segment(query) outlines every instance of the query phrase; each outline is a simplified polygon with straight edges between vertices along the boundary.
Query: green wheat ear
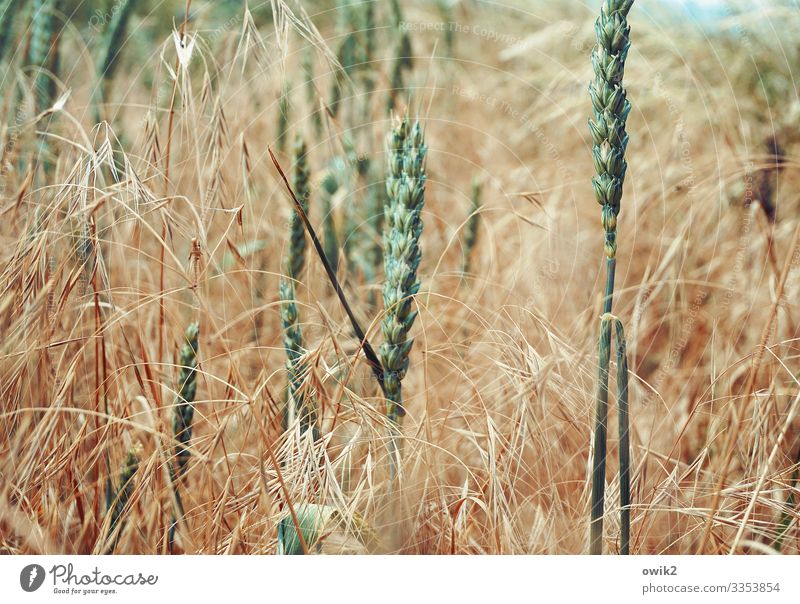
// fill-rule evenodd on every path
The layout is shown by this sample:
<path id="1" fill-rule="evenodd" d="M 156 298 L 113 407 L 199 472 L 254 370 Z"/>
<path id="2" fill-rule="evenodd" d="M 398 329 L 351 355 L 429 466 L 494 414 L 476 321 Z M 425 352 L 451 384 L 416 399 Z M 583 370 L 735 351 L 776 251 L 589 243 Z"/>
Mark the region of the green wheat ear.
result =
<path id="1" fill-rule="evenodd" d="M 352 0 L 339 0 L 337 8 L 339 16 L 337 28 L 337 32 L 345 32 L 337 51 L 337 59 L 343 70 L 336 70 L 332 83 L 331 96 L 329 108 L 333 118 L 337 117 L 339 108 L 342 100 L 343 89 L 359 60 L 358 55 L 358 41 L 357 36 L 352 27 L 356 21 Z"/>
<path id="2" fill-rule="evenodd" d="M 322 137 L 322 117 L 319 106 L 317 91 L 315 85 L 314 62 L 314 47 L 309 45 L 301 60 L 305 82 L 306 96 L 306 101 L 311 115 L 314 135 L 319 141 Z"/>
<path id="3" fill-rule="evenodd" d="M 278 523 L 278 555 L 301 555 L 305 554 L 298 532 L 298 527 L 303 540 L 308 548 L 314 547 L 318 552 L 322 548 L 319 539 L 324 525 L 325 519 L 322 507 L 315 504 L 301 504 L 295 508 L 295 514 L 297 518 L 297 527 L 291 514 L 286 514 Z"/>
<path id="4" fill-rule="evenodd" d="M 364 544 L 376 538 L 374 530 L 358 513 L 354 513 L 347 523 L 341 513 L 334 507 L 329 505 L 309 504 L 299 504 L 294 510 L 297 523 L 290 513 L 284 514 L 278 524 L 278 555 L 304 555 L 302 541 L 308 548 L 320 553 L 322 544 L 322 537 L 325 530 L 335 524 L 343 526 L 348 533 Z M 301 542 L 298 532 L 298 527 L 303 538 Z"/>
<path id="5" fill-rule="evenodd" d="M 612 321 L 617 335 L 617 394 L 619 407 L 621 536 L 621 554 L 629 554 L 630 514 L 630 467 L 628 401 L 628 371 L 622 323 L 611 315 L 614 287 L 617 244 L 616 230 L 627 164 L 623 156 L 629 139 L 624 127 L 631 107 L 622 84 L 625 62 L 630 46 L 630 29 L 626 18 L 634 0 L 604 0 L 595 27 L 597 43 L 592 53 L 592 65 L 595 76 L 589 87 L 593 116 L 589 123 L 593 146 L 592 150 L 596 172 L 592 182 L 596 198 L 601 207 L 607 274 L 600 333 L 598 391 L 597 395 L 592 480 L 590 535 L 590 553 L 602 554 L 608 402 L 608 387 Z"/>
<path id="6" fill-rule="evenodd" d="M 284 414 L 284 426 L 288 428 L 295 419 L 299 419 L 301 432 L 306 432 L 310 426 L 315 441 L 319 436 L 316 421 L 316 414 L 311 396 L 306 392 L 305 379 L 309 368 L 302 358 L 304 353 L 302 330 L 300 324 L 300 320 L 295 298 L 294 282 L 283 278 L 279 285 L 279 293 L 281 301 L 281 320 L 283 331 L 283 341 L 285 353 L 287 357 L 286 365 L 287 377 L 287 395 L 286 408 Z"/>
<path id="7" fill-rule="evenodd" d="M 284 424 L 287 428 L 295 418 L 299 418 L 302 433 L 311 427 L 315 439 L 319 437 L 313 399 L 306 391 L 305 378 L 309 368 L 303 361 L 304 347 L 299 313 L 296 302 L 295 284 L 301 277 L 305 267 L 306 245 L 305 228 L 299 215 L 293 209 L 289 225 L 289 243 L 285 260 L 285 270 L 287 278 L 282 279 L 279 285 L 280 309 L 283 332 L 284 349 L 287 357 L 286 367 L 287 371 L 288 393 L 286 408 L 284 412 Z M 298 136 L 295 141 L 294 156 L 293 181 L 292 185 L 299 203 L 307 215 L 309 209 L 310 189 L 310 176 L 307 160 L 307 150 L 304 140 Z"/>
<path id="8" fill-rule="evenodd" d="M 296 212 L 292 211 L 289 223 L 289 245 L 286 260 L 286 275 L 292 279 L 299 280 L 305 267 L 307 245 L 305 228 L 300 217 Z M 294 159 L 292 177 L 292 186 L 296 196 L 305 213 L 309 212 L 310 191 L 311 185 L 306 144 L 302 137 L 297 135 L 294 146 Z"/>
<path id="9" fill-rule="evenodd" d="M 103 40 L 103 45 L 102 58 L 99 64 L 100 68 L 99 73 L 104 80 L 109 81 L 114 75 L 119 64 L 118 59 L 122 50 L 123 43 L 128 23 L 138 0 L 119 0 L 115 7 L 114 11 L 107 30 Z"/>
<path id="10" fill-rule="evenodd" d="M 175 453 L 175 462 L 169 464 L 169 471 L 178 510 L 172 517 L 169 529 L 168 540 L 170 552 L 172 551 L 177 525 L 177 514 L 183 515 L 183 508 L 180 496 L 179 485 L 180 478 L 185 470 L 190 454 L 188 447 L 192 436 L 193 427 L 194 403 L 197 386 L 197 359 L 199 344 L 199 323 L 193 322 L 188 327 L 185 334 L 185 342 L 181 349 L 179 359 L 180 371 L 178 383 L 178 392 L 174 400 L 173 433 L 176 442 Z"/>
<path id="11" fill-rule="evenodd" d="M 410 127 L 407 118 L 400 118 L 390 136 L 386 184 L 387 190 L 387 204 L 385 208 L 384 241 L 384 263 L 385 279 L 383 289 L 384 316 L 381 326 L 384 341 L 380 349 L 381 362 L 384 369 L 384 382 L 387 406 L 386 413 L 391 425 L 392 468 L 394 474 L 398 460 L 394 458 L 399 454 L 397 427 L 400 419 L 405 413 L 403 405 L 402 382 L 409 365 L 409 354 L 415 340 L 408 335 L 418 314 L 412 309 L 413 299 L 420 287 L 417 272 L 422 256 L 420 242 L 423 226 L 421 214 L 424 203 L 426 179 L 425 161 L 427 152 L 422 128 L 418 121 Z"/>
<path id="12" fill-rule="evenodd" d="M 185 343 L 181 349 L 179 361 L 180 369 L 180 374 L 178 382 L 179 389 L 175 401 L 175 410 L 173 420 L 173 432 L 177 442 L 175 454 L 176 460 L 176 472 L 179 477 L 184 471 L 190 455 L 188 447 L 191 439 L 193 428 L 194 403 L 197 386 L 197 361 L 199 330 L 199 326 L 196 322 L 190 324 L 185 334 Z"/>
<path id="13" fill-rule="evenodd" d="M 34 0 L 30 42 L 28 50 L 27 64 L 38 69 L 34 78 L 34 90 L 36 102 L 36 111 L 42 111 L 48 107 L 49 78 L 45 72 L 53 30 L 53 17 L 54 0 Z"/>
<path id="14" fill-rule="evenodd" d="M 0 6 L 0 63 L 5 59 L 6 51 L 11 41 L 13 34 L 14 17 L 22 12 L 26 0 L 4 0 Z"/>
<path id="15" fill-rule="evenodd" d="M 64 8 L 65 0 L 54 0 L 53 5 L 53 15 L 51 19 L 51 25 L 50 54 L 48 58 L 48 69 L 52 75 L 48 80 L 47 96 L 48 100 L 47 107 L 52 106 L 56 99 L 58 91 L 58 86 L 57 77 L 59 76 L 61 65 L 61 39 L 63 32 L 67 24 L 59 19 L 60 27 L 56 29 L 56 14 L 63 14 Z"/>
<path id="16" fill-rule="evenodd" d="M 339 263 L 339 244 L 332 201 L 333 197 L 339 189 L 339 184 L 334 174 L 330 170 L 323 178 L 320 193 L 320 203 L 323 216 L 323 238 L 325 255 L 333 269 L 336 270 Z"/>
<path id="17" fill-rule="evenodd" d="M 134 489 L 134 476 L 139 467 L 138 447 L 134 447 L 129 451 L 124 465 L 119 477 L 118 486 L 115 493 L 107 500 L 107 510 L 110 514 L 110 521 L 108 535 L 110 541 L 107 552 L 112 554 L 125 527 L 124 513 Z"/>
<path id="18" fill-rule="evenodd" d="M 289 133 L 290 113 L 291 109 L 290 100 L 290 84 L 288 78 L 284 80 L 281 90 L 278 106 L 276 146 L 279 151 L 285 152 Z"/>
<path id="19" fill-rule="evenodd" d="M 55 30 L 56 12 L 60 12 L 62 0 L 35 0 L 33 8 L 30 43 L 28 47 L 27 65 L 35 69 L 33 76 L 33 92 L 35 111 L 40 113 L 48 109 L 53 103 L 57 89 L 55 78 L 59 65 L 59 53 L 60 31 Z M 45 175 L 49 174 L 53 167 L 48 136 L 41 136 L 37 142 L 37 164 L 42 166 Z M 41 124 L 40 129 L 47 129 L 46 124 Z M 51 121 L 48 115 L 47 122 Z"/>
<path id="20" fill-rule="evenodd" d="M 98 63 L 98 76 L 99 80 L 96 91 L 95 107 L 96 119 L 99 123 L 101 119 L 100 103 L 108 97 L 109 88 L 119 64 L 119 58 L 122 52 L 128 22 L 133 13 L 137 0 L 120 0 L 115 5 L 115 10 L 103 37 L 100 59 Z"/>

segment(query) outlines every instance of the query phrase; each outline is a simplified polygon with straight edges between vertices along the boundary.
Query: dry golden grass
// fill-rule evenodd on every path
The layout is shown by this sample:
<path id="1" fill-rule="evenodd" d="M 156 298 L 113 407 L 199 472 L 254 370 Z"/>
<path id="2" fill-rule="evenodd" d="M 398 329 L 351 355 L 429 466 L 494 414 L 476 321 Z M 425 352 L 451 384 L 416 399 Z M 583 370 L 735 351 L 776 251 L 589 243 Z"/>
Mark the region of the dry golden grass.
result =
<path id="1" fill-rule="evenodd" d="M 165 553 L 174 500 L 168 472 L 179 347 L 189 322 L 200 323 L 199 371 L 191 457 L 182 481 L 178 550 L 190 553 L 276 553 L 277 526 L 291 507 L 330 506 L 321 551 L 328 553 L 585 553 L 588 545 L 590 461 L 602 269 L 599 210 L 592 193 L 588 94 L 594 12 L 509 2 L 505 7 L 462 1 L 453 9 L 455 57 L 444 58 L 440 15 L 432 2 L 408 3 L 415 57 L 410 112 L 424 120 L 429 156 L 416 339 L 403 389 L 406 405 L 399 484 L 389 488 L 385 404 L 316 255 L 296 289 L 321 431 L 319 442 L 280 425 L 285 375 L 278 290 L 291 205 L 266 149 L 275 148 L 278 105 L 284 78 L 291 77 L 291 132 L 307 136 L 314 186 L 349 139 L 383 171 L 385 136 L 392 124 L 385 110 L 393 50 L 386 11 L 380 3 L 375 91 L 365 100 L 357 75 L 345 89 L 337 117 L 325 116 L 323 135 L 316 139 L 299 67 L 310 40 L 315 46 L 316 90 L 328 99 L 338 40 L 332 3 L 305 3 L 308 15 L 276 1 L 282 17 L 259 27 L 243 12 L 224 24 L 207 21 L 202 2 L 186 30 L 195 45 L 178 52 L 171 37 L 145 57 L 124 55 L 98 126 L 92 108 L 96 50 L 76 23 L 64 33 L 59 92 L 69 93 L 49 124 L 24 113 L 33 75 L 16 61 L 4 69 L 3 130 L 3 196 L 0 202 L 0 551 L 7 553 L 101 553 L 106 543 L 105 481 L 110 472 L 116 482 L 131 447 L 142 447 L 117 553 Z M 625 200 L 619 223 L 616 312 L 625 322 L 631 371 L 632 553 L 764 553 L 782 537 L 782 553 L 800 552 L 798 372 L 800 106 L 796 87 L 798 14 L 777 5 L 765 14 L 726 19 L 727 38 L 670 22 L 642 5 L 631 10 L 633 44 L 624 76 L 632 103 Z M 339 277 L 374 347 L 380 343 L 380 276 L 374 283 L 340 265 Z M 461 279 L 462 248 L 473 178 L 484 181 L 480 231 L 468 277 Z M 617 550 L 616 440 L 610 433 L 605 551 Z M 55 157 L 50 173 L 20 171 L 45 128 Z M 333 199 L 341 225 L 345 206 L 363 207 L 366 191 L 355 184 Z M 131 21 L 133 37 L 155 26 L 144 10 Z M 310 218 L 321 233 L 318 192 L 313 191 Z M 781 145 L 782 165 L 777 169 L 771 139 Z M 13 79 L 28 96 L 15 97 Z"/>

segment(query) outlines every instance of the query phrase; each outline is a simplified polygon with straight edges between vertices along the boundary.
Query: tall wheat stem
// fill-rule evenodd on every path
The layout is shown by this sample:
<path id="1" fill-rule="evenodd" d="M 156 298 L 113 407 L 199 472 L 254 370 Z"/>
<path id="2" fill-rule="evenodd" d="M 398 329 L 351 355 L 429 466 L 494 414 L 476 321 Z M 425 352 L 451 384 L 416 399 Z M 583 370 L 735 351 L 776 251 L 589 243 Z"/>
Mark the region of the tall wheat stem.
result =
<path id="1" fill-rule="evenodd" d="M 593 143 L 593 155 L 596 172 L 592 182 L 597 201 L 602 207 L 602 223 L 604 230 L 604 249 L 606 257 L 606 281 L 601 322 L 598 367 L 598 384 L 592 470 L 590 538 L 590 553 L 602 554 L 605 495 L 605 471 L 607 450 L 608 388 L 612 325 L 616 332 L 617 360 L 617 389 L 619 428 L 621 530 L 620 553 L 629 554 L 630 514 L 630 469 L 628 389 L 628 373 L 624 334 L 621 322 L 611 315 L 616 267 L 617 235 L 617 221 L 627 165 L 624 156 L 628 141 L 625 125 L 631 107 L 622 84 L 625 62 L 630 46 L 627 16 L 634 0 L 604 0 L 595 27 L 597 43 L 592 53 L 592 64 L 595 76 L 589 87 L 594 117 L 588 121 Z"/>

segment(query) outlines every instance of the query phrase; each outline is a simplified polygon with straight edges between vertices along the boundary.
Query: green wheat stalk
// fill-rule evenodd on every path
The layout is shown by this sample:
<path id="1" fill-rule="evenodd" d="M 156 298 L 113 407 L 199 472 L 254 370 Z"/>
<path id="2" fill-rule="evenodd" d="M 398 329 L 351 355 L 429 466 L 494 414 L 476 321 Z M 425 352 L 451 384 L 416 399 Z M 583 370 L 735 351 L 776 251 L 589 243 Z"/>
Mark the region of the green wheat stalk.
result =
<path id="1" fill-rule="evenodd" d="M 403 26 L 405 22 L 399 0 L 391 0 L 391 4 L 393 16 L 394 24 L 399 34 L 399 52 L 397 56 L 404 68 L 409 70 L 413 68 L 413 58 L 412 45 L 409 30 Z"/>
<path id="2" fill-rule="evenodd" d="M 601 319 L 599 354 L 599 378 L 596 425 L 595 430 L 595 455 L 593 467 L 592 502 L 592 529 L 591 542 L 593 555 L 602 553 L 602 535 L 604 500 L 607 422 L 609 389 L 608 385 L 611 344 L 611 330 L 613 325 L 616 335 L 618 428 L 619 434 L 620 490 L 620 515 L 621 523 L 620 552 L 624 555 L 629 554 L 630 532 L 630 466 L 628 368 L 623 326 L 620 320 L 606 312 Z"/>
<path id="3" fill-rule="evenodd" d="M 392 472 L 396 475 L 399 451 L 399 421 L 405 413 L 401 385 L 409 365 L 409 354 L 415 340 L 408 336 L 417 314 L 412 308 L 413 299 L 420 287 L 417 272 L 421 259 L 420 240 L 423 228 L 421 213 L 423 208 L 426 179 L 425 162 L 427 150 L 421 125 L 417 121 L 411 128 L 407 118 L 400 118 L 389 138 L 388 165 L 386 183 L 388 200 L 385 209 L 384 240 L 384 263 L 385 279 L 383 289 L 383 298 L 385 313 L 381 326 L 384 342 L 379 350 L 383 369 L 392 453 Z"/>
<path id="4" fill-rule="evenodd" d="M 102 47 L 98 69 L 98 77 L 99 81 L 96 90 L 95 109 L 96 121 L 101 121 L 100 106 L 103 100 L 107 98 L 109 90 L 119 63 L 119 58 L 121 54 L 128 23 L 136 5 L 136 0 L 119 0 L 116 4 L 109 24 L 102 41 Z"/>
<path id="5" fill-rule="evenodd" d="M 398 35 L 395 48 L 395 55 L 390 78 L 390 87 L 387 105 L 387 110 L 390 114 L 396 107 L 398 94 L 405 90 L 404 73 L 413 69 L 413 50 L 409 31 L 404 25 L 405 22 L 399 0 L 391 0 L 391 5 L 393 17 L 394 25 Z"/>
<path id="6" fill-rule="evenodd" d="M 188 326 L 185 336 L 186 341 L 181 350 L 179 362 L 181 368 L 179 380 L 179 390 L 175 400 L 175 409 L 173 421 L 173 432 L 177 442 L 176 451 L 177 476 L 181 476 L 184 471 L 190 455 L 188 448 L 191 439 L 193 427 L 194 403 L 197 385 L 196 376 L 199 328 L 196 322 Z"/>
<path id="7" fill-rule="evenodd" d="M 400 46 L 398 46 L 394 62 L 392 66 L 390 81 L 390 87 L 388 95 L 387 108 L 387 113 L 391 113 L 396 109 L 398 95 L 405 90 L 404 76 L 405 64 L 402 58 L 402 51 Z"/>
<path id="8" fill-rule="evenodd" d="M 305 266 L 306 248 L 305 228 L 299 215 L 293 210 L 289 224 L 289 244 L 285 260 L 285 271 L 288 276 L 279 283 L 280 309 L 284 348 L 287 358 L 287 386 L 288 398 L 284 415 L 284 423 L 287 428 L 295 418 L 299 418 L 301 432 L 305 432 L 310 426 L 313 430 L 314 439 L 319 438 L 313 402 L 308 395 L 304 383 L 308 368 L 302 357 L 304 353 L 303 339 L 299 314 L 296 303 L 295 284 L 301 277 Z M 295 140 L 293 178 L 292 187 L 304 212 L 308 213 L 310 194 L 310 174 L 307 161 L 307 148 L 304 140 L 298 136 Z"/>
<path id="9" fill-rule="evenodd" d="M 182 504 L 179 492 L 179 481 L 185 470 L 190 454 L 188 447 L 191 439 L 193 427 L 194 403 L 197 386 L 197 359 L 199 343 L 199 323 L 193 322 L 188 327 L 185 333 L 185 342 L 181 349 L 179 359 L 180 371 L 178 383 L 178 392 L 174 400 L 173 435 L 176 442 L 174 464 L 170 464 L 170 475 L 179 513 L 183 514 Z M 177 517 L 173 514 L 169 532 L 169 544 L 171 552 L 177 525 Z"/>
<path id="10" fill-rule="evenodd" d="M 108 546 L 108 552 L 112 554 L 125 527 L 125 521 L 123 516 L 134 489 L 134 476 L 139 467 L 139 460 L 137 455 L 135 449 L 131 449 L 128 453 L 125 463 L 119 477 L 116 493 L 111 495 L 107 500 L 107 512 L 110 513 L 110 521 L 108 535 L 110 542 Z"/>
<path id="11" fill-rule="evenodd" d="M 3 61 L 10 43 L 13 36 L 13 31 L 14 17 L 22 12 L 25 2 L 21 0 L 5 0 L 0 7 L 0 61 Z"/>
<path id="12" fill-rule="evenodd" d="M 595 28 L 597 43 L 592 54 L 592 64 L 595 76 L 589 87 L 594 119 L 589 120 L 596 174 L 592 181 L 596 199 L 602 207 L 602 222 L 605 234 L 604 241 L 607 275 L 601 322 L 599 353 L 599 377 L 594 438 L 594 454 L 592 480 L 590 538 L 590 553 L 602 554 L 608 402 L 609 390 L 608 385 L 612 322 L 617 334 L 617 392 L 619 412 L 620 464 L 621 554 L 629 554 L 630 512 L 630 468 L 627 369 L 624 335 L 621 322 L 611 315 L 617 252 L 616 229 L 627 164 L 623 156 L 629 139 L 624 127 L 631 107 L 622 84 L 625 62 L 630 46 L 627 16 L 634 0 L 604 0 Z"/>
<path id="13" fill-rule="evenodd" d="M 294 282 L 283 278 L 279 285 L 279 293 L 281 301 L 280 313 L 283 332 L 283 340 L 284 350 L 287 357 L 286 365 L 287 377 L 287 401 L 284 416 L 284 425 L 287 429 L 293 422 L 295 418 L 299 418 L 301 432 L 305 432 L 310 426 L 313 430 L 314 439 L 318 438 L 316 426 L 316 416 L 305 391 L 304 381 L 307 368 L 302 359 L 304 352 L 302 331 L 296 301 Z"/>

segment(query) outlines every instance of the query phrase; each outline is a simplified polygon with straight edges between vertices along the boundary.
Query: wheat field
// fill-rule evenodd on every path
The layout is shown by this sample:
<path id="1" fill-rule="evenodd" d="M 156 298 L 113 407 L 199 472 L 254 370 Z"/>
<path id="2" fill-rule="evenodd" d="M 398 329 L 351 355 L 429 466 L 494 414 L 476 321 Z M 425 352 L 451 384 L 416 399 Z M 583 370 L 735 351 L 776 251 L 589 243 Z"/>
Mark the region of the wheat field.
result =
<path id="1" fill-rule="evenodd" d="M 0 6 L 2 175 L 0 213 L 0 552 L 8 554 L 81 553 L 588 554 L 598 342 L 605 276 L 600 208 L 594 198 L 590 97 L 595 20 L 602 4 L 529 0 L 345 1 L 28 0 Z M 617 232 L 615 315 L 625 326 L 630 402 L 630 554 L 800 553 L 800 400 L 797 323 L 800 295 L 800 103 L 798 96 L 800 9 L 794 0 L 729 4 L 709 21 L 682 16 L 665 3 L 636 1 L 628 14 L 631 44 L 626 63 L 628 166 Z M 611 389 L 602 547 L 607 554 L 620 552 L 617 401 Z M 395 261 L 416 264 L 417 287 L 405 288 L 406 314 L 385 303 Z M 382 364 L 412 336 L 413 346 L 381 380 L 333 284 Z M 424 187 L 424 205 L 401 207 L 386 192 L 392 181 Z M 331 280 L 287 190 L 300 197 L 337 279 Z M 406 116 L 409 159 L 393 166 L 391 135 Z M 385 379 L 396 379 L 401 402 L 387 406 Z M 403 210 L 425 227 L 404 235 Z M 406 330 L 386 345 L 391 321 L 405 322 Z M 407 236 L 420 245 L 409 251 L 401 245 Z"/>

